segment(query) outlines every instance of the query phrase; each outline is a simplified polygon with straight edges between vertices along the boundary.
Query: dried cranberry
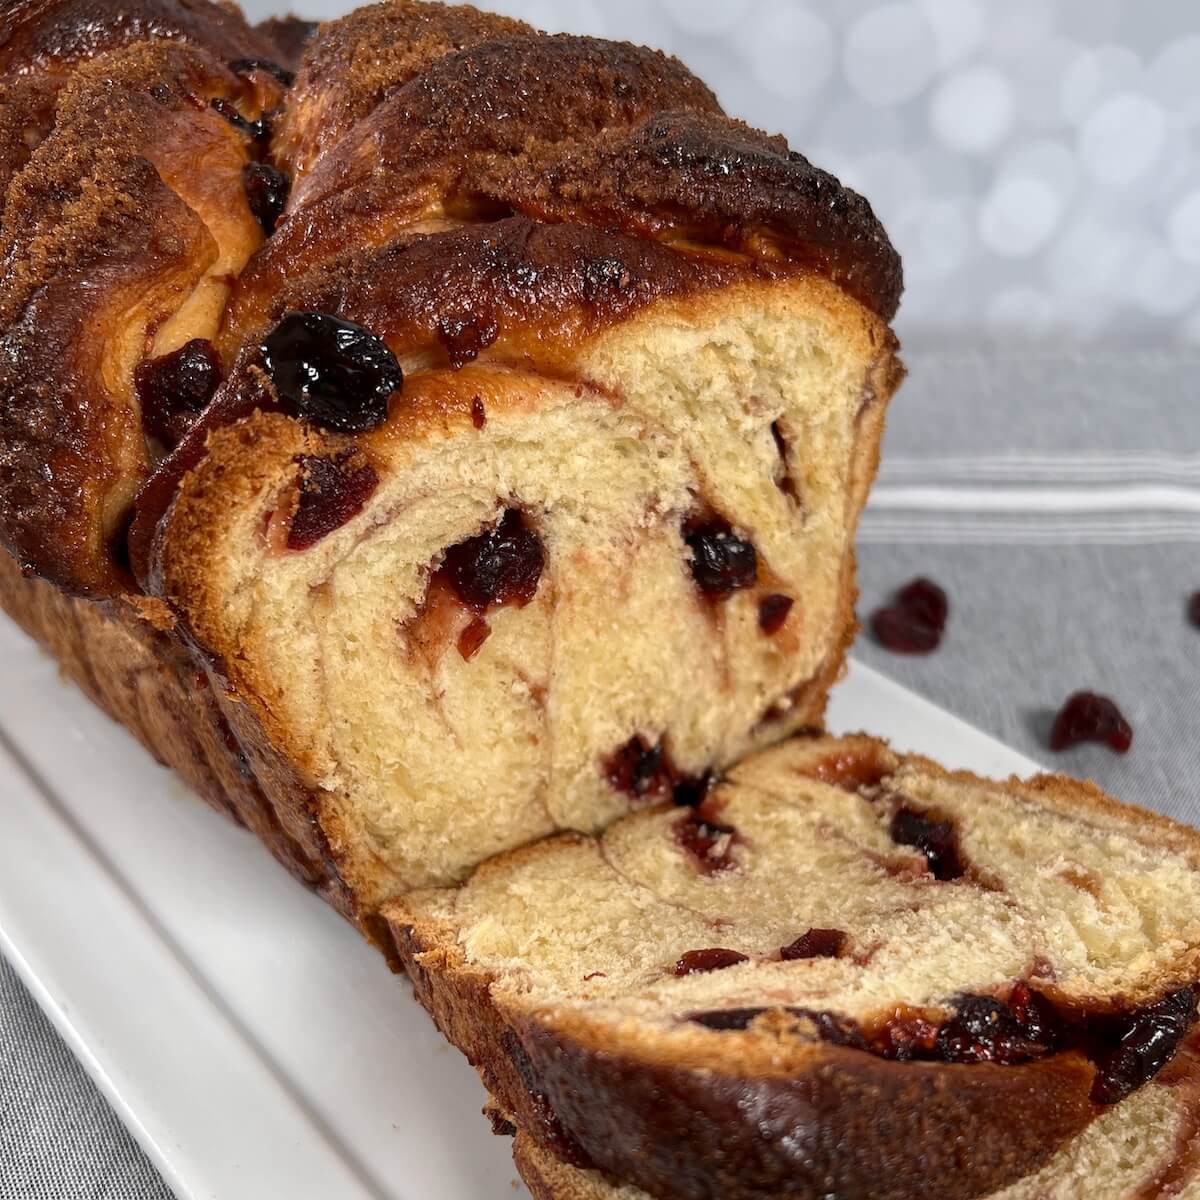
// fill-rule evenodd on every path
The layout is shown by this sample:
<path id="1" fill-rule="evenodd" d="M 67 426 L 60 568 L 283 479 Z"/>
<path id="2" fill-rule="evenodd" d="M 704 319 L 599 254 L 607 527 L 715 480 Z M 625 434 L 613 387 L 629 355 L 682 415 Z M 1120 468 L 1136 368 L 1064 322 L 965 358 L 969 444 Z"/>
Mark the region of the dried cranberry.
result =
<path id="1" fill-rule="evenodd" d="M 1050 735 L 1050 748 L 1057 753 L 1084 741 L 1106 742 L 1115 752 L 1124 753 L 1130 749 L 1133 737 L 1131 726 L 1111 699 L 1089 692 L 1078 692 L 1069 698 L 1057 715 Z"/>
<path id="2" fill-rule="evenodd" d="M 377 427 L 387 419 L 389 397 L 401 387 L 404 377 L 395 355 L 378 336 L 357 324 L 320 312 L 292 312 L 284 316 L 263 342 L 261 352 L 278 394 L 304 415 L 327 427 L 344 432 L 361 432 Z"/>
<path id="3" fill-rule="evenodd" d="M 748 961 L 748 957 L 740 952 L 724 948 L 709 948 L 689 951 L 683 954 L 674 966 L 673 973 L 677 976 L 684 976 L 694 973 L 721 970 Z"/>
<path id="4" fill-rule="evenodd" d="M 794 604 L 793 597 L 781 594 L 771 594 L 762 598 L 759 603 L 758 619 L 760 630 L 768 636 L 772 636 L 783 627 Z"/>
<path id="5" fill-rule="evenodd" d="M 536 591 L 544 566 L 544 553 L 541 540 L 518 509 L 508 509 L 497 527 L 457 544 L 446 551 L 442 568 L 461 602 L 480 615 L 493 606 L 509 604 L 523 606 L 531 601 Z"/>
<path id="6" fill-rule="evenodd" d="M 301 468 L 299 501 L 289 529 L 286 547 L 294 551 L 306 550 L 346 523 L 361 511 L 377 487 L 380 478 L 370 464 L 349 456 L 339 459 L 314 456 L 302 456 L 297 460 Z"/>
<path id="7" fill-rule="evenodd" d="M 897 844 L 915 847 L 925 856 L 930 871 L 936 880 L 947 881 L 958 879 L 965 874 L 966 867 L 961 854 L 957 831 L 952 821 L 908 806 L 901 806 L 896 811 L 890 824 L 890 836 Z"/>
<path id="8" fill-rule="evenodd" d="M 640 735 L 636 735 L 613 754 L 606 765 L 606 777 L 613 788 L 637 799 L 665 796 L 672 785 L 670 767 L 664 760 L 664 750 L 661 743 L 651 746 Z"/>
<path id="9" fill-rule="evenodd" d="M 675 774 L 672 795 L 673 802 L 678 806 L 695 808 L 702 804 L 717 781 L 715 774 L 710 770 L 698 776 L 691 776 Z"/>
<path id="10" fill-rule="evenodd" d="M 241 76 L 260 69 L 265 71 L 272 75 L 285 87 L 290 87 L 294 81 L 294 73 L 281 65 L 269 59 L 252 57 L 233 60 L 228 64 L 231 71 L 235 74 Z"/>
<path id="11" fill-rule="evenodd" d="M 221 362 L 211 342 L 197 338 L 189 341 L 175 351 L 140 363 L 134 371 L 134 383 L 141 407 L 142 423 L 146 432 L 170 449 L 177 443 L 212 397 L 222 379 Z"/>
<path id="12" fill-rule="evenodd" d="M 691 526 L 685 531 L 685 539 L 692 552 L 691 571 L 702 591 L 711 598 L 724 599 L 737 590 L 753 586 L 757 578 L 757 554 L 751 542 L 735 536 L 727 522 L 716 519 L 704 523 Z"/>
<path id="13" fill-rule="evenodd" d="M 917 578 L 897 592 L 892 603 L 877 610 L 871 620 L 873 630 L 879 642 L 886 648 L 896 653 L 923 654 L 932 652 L 940 643 L 948 617 L 949 608 L 946 593 L 937 585 L 925 578 Z"/>
<path id="14" fill-rule="evenodd" d="M 471 406 L 471 416 L 473 425 L 477 429 L 482 429 L 485 427 L 487 420 L 486 410 L 481 398 L 476 396 L 472 399 Z"/>
<path id="15" fill-rule="evenodd" d="M 251 212 L 268 235 L 273 233 L 286 204 L 290 190 L 290 180 L 287 175 L 266 163 L 250 161 L 243 166 L 242 177 L 243 185 Z"/>
<path id="16" fill-rule="evenodd" d="M 1096 1103 L 1108 1105 L 1118 1103 L 1151 1079 L 1171 1061 L 1196 1018 L 1196 991 L 1189 986 L 1129 1015 L 1116 1047 L 1100 1064 L 1091 1097 Z"/>
<path id="17" fill-rule="evenodd" d="M 1200 591 L 1196 591 L 1190 598 L 1188 609 L 1189 618 L 1192 624 L 1200 629 Z"/>
<path id="18" fill-rule="evenodd" d="M 1014 992 L 1014 1003 L 1006 1004 L 992 997 L 973 995 L 960 996 L 955 1003 L 956 1014 L 942 1026 L 937 1036 L 936 1049 L 938 1058 L 950 1063 L 994 1062 L 1008 1065 L 1044 1054 L 1053 1045 L 1055 1033 L 1050 1011 L 1026 988 L 1021 992 Z"/>
<path id="19" fill-rule="evenodd" d="M 780 949 L 780 958 L 785 961 L 791 961 L 818 958 L 835 958 L 840 956 L 848 936 L 840 930 L 821 928 L 811 928 L 792 943 Z"/>
<path id="20" fill-rule="evenodd" d="M 916 618 L 898 606 L 889 606 L 876 610 L 871 619 L 872 629 L 879 643 L 891 652 L 905 654 L 928 654 L 940 645 L 941 632 Z"/>
<path id="21" fill-rule="evenodd" d="M 734 865 L 732 851 L 738 837 L 736 829 L 731 826 L 703 819 L 697 811 L 693 810 L 673 825 L 673 836 L 677 844 L 693 858 L 698 868 L 705 874 L 713 874 L 729 869 Z"/>
<path id="22" fill-rule="evenodd" d="M 924 577 L 920 577 L 909 583 L 896 594 L 896 600 L 905 610 L 939 630 L 944 630 L 948 618 L 949 610 L 947 595 L 941 587 Z"/>

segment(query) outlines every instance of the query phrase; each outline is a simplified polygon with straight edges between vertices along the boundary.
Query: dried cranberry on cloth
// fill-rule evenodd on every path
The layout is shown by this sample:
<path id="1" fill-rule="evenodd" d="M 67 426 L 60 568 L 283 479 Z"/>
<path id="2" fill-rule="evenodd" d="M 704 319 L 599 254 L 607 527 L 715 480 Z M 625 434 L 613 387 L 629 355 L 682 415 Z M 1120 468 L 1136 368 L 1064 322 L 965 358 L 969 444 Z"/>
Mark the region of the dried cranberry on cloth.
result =
<path id="1" fill-rule="evenodd" d="M 946 590 L 952 614 L 937 651 L 919 658 L 891 653 L 867 634 L 859 635 L 853 655 L 1055 771 L 1093 779 L 1113 796 L 1200 825 L 1200 765 L 1195 733 L 1200 720 L 1200 631 L 1189 621 L 1189 600 L 1200 584 L 1200 421 L 1196 418 L 1194 379 L 1200 356 L 1184 352 L 1001 353 L 909 350 L 905 397 L 891 411 L 879 477 L 858 535 L 862 621 L 916 576 L 927 576 Z M 1048 748 L 1054 719 L 1065 698 L 1082 690 L 1110 696 L 1133 727 L 1133 747 L 1123 756 L 1094 741 L 1055 754 Z"/>

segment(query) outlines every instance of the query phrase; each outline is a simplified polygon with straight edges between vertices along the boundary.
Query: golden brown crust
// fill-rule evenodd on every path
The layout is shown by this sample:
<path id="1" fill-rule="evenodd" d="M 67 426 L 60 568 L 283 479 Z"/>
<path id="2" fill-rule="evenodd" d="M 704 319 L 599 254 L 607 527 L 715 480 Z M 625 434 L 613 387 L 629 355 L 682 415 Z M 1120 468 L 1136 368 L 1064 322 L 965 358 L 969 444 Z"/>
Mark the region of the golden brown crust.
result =
<path id="1" fill-rule="evenodd" d="M 275 155 L 288 162 L 297 177 L 307 171 L 323 147 L 331 146 L 392 93 L 441 57 L 495 38 L 532 31 L 522 22 L 469 7 L 426 3 L 421 0 L 387 0 L 360 8 L 322 27 L 320 37 L 304 57 L 285 116 L 278 128 L 274 144 Z"/>
<path id="2" fill-rule="evenodd" d="M 150 349 L 156 332 L 222 258 L 246 257 L 263 236 L 246 203 L 240 172 L 252 154 L 249 139 L 208 105 L 215 98 L 253 108 L 267 98 L 261 81 L 247 83 L 200 50 L 162 43 L 139 45 L 80 67 L 58 97 L 56 125 L 9 187 L 0 239 L 4 271 L 0 303 L 0 534 L 14 555 L 60 585 L 80 594 L 109 594 L 126 586 L 126 576 L 112 548 L 135 490 L 149 470 L 149 454 L 132 385 L 132 368 Z"/>
<path id="3" fill-rule="evenodd" d="M 144 40 L 161 39 L 187 42 L 203 47 L 222 60 L 256 56 L 270 57 L 276 49 L 270 37 L 249 27 L 235 6 L 206 0 L 7 0 L 0 15 L 0 75 L 61 71 L 65 67 Z"/>
<path id="4" fill-rule="evenodd" d="M 488 975 L 464 962 L 460 949 L 446 938 L 401 922 L 393 925 L 396 947 L 421 1000 L 445 1035 L 462 1049 L 516 1127 L 572 1165 L 594 1167 L 663 1199 L 717 1194 L 731 1200 L 783 1193 L 812 1199 L 832 1194 L 895 1200 L 923 1200 L 933 1179 L 947 1200 L 968 1200 L 1034 1171 L 1095 1117 L 1089 1098 L 1095 1068 L 1076 1052 L 1017 1067 L 969 1066 L 886 1062 L 852 1049 L 818 1044 L 783 1069 L 751 1072 L 745 1062 L 711 1051 L 703 1069 L 639 1044 L 622 1047 L 610 1027 L 600 1031 L 553 1017 L 540 1019 L 496 1001 Z"/>
<path id="5" fill-rule="evenodd" d="M 579 224 L 542 225 L 520 216 L 492 223 L 469 225 L 437 234 L 399 239 L 384 247 L 347 249 L 308 273 L 292 271 L 281 277 L 251 325 L 242 320 L 221 339 L 222 350 L 230 354 L 248 334 L 253 340 L 288 310 L 325 311 L 361 323 L 386 340 L 398 355 L 430 355 L 433 362 L 458 366 L 481 353 L 547 365 L 565 360 L 583 339 L 637 312 L 661 297 L 689 294 L 754 277 L 753 263 L 682 254 L 665 246 Z M 452 331 L 465 322 L 480 331 L 478 343 L 453 357 Z"/>
<path id="6" fill-rule="evenodd" d="M 4 200 L 11 180 L 28 162 L 33 153 L 53 128 L 55 104 L 63 80 L 58 76 L 39 74 L 0 80 L 0 220 L 3 216 Z"/>
<path id="7" fill-rule="evenodd" d="M 584 1172 L 563 1163 L 542 1147 L 530 1136 L 518 1130 L 515 1133 L 512 1150 L 514 1162 L 523 1181 L 535 1200 L 623 1200 L 628 1197 L 632 1200 L 644 1200 L 632 1189 L 608 1182 L 594 1172 Z"/>
<path id="8" fill-rule="evenodd" d="M 416 226 L 496 219 L 515 212 L 545 222 L 573 222 L 684 246 L 711 247 L 752 260 L 814 270 L 829 277 L 886 320 L 895 310 L 901 286 L 899 260 L 866 202 L 787 148 L 782 139 L 769 138 L 723 116 L 710 91 L 673 60 L 641 48 L 589 39 L 529 35 L 495 40 L 438 60 L 363 119 L 320 161 L 293 197 L 290 217 L 244 276 L 227 321 L 230 339 L 262 325 L 262 313 L 285 280 L 322 267 L 349 242 L 363 248 L 381 246 Z"/>
<path id="9" fill-rule="evenodd" d="M 410 254 L 404 242 L 467 222 L 479 229 L 510 214 L 576 229 L 559 249 L 586 261 L 589 317 L 619 320 L 648 296 L 691 286 L 703 256 L 711 280 L 763 271 L 816 271 L 887 318 L 899 293 L 899 262 L 865 202 L 774 140 L 726 119 L 710 90 L 674 59 L 632 45 L 534 34 L 518 23 L 468 10 L 394 0 L 325 27 L 308 48 L 297 88 L 278 125 L 275 153 L 282 165 L 300 169 L 326 144 L 315 169 L 297 181 L 289 217 L 242 277 L 224 319 L 226 362 L 287 302 L 327 302 L 332 290 L 357 294 L 388 326 L 445 320 L 449 302 L 465 308 L 471 283 L 488 272 L 509 290 L 501 299 L 511 330 L 528 315 L 530 336 L 579 289 L 550 272 L 562 295 L 512 273 L 519 260 L 487 233 L 467 234 L 454 249 L 457 284 L 436 296 L 441 243 Z M 19 559 L 74 593 L 105 596 L 129 586 L 119 547 L 129 504 L 153 464 L 131 382 L 132 369 L 195 289 L 220 290 L 206 272 L 232 278 L 261 237 L 241 191 L 240 168 L 265 147 L 207 109 L 211 100 L 229 101 L 247 120 L 282 104 L 282 89 L 263 71 L 231 75 L 219 60 L 288 57 L 311 31 L 300 22 L 251 31 L 232 7 L 203 0 L 19 0 L 0 17 L 0 67 L 7 104 L 0 120 L 0 182 L 13 173 L 1 239 L 4 421 L 0 424 L 0 536 Z M 368 274 L 399 259 L 398 282 L 429 270 L 414 302 L 389 307 Z M 641 276 L 630 295 L 623 268 L 631 259 Z M 215 231 L 230 210 L 238 210 L 239 230 Z"/>

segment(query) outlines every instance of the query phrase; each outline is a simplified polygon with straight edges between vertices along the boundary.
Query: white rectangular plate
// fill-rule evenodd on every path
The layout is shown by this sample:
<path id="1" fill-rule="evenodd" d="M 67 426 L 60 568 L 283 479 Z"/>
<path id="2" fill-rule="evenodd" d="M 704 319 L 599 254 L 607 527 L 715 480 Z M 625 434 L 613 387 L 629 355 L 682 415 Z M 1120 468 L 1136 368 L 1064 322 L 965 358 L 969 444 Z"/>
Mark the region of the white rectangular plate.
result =
<path id="1" fill-rule="evenodd" d="M 471 1069 L 441 1039 L 408 990 L 346 923 L 273 864 L 252 837 L 205 808 L 128 736 L 58 677 L 54 664 L 6 620 L 0 617 L 0 784 L 4 805 L 0 853 L 0 946 L 182 1200 L 256 1200 L 275 1195 L 297 1200 L 512 1200 L 516 1192 L 508 1141 L 492 1136 L 479 1112 L 485 1097 Z M 830 724 L 840 731 L 866 729 L 953 766 L 991 775 L 1030 774 L 1036 764 L 857 663 L 834 696 Z"/>

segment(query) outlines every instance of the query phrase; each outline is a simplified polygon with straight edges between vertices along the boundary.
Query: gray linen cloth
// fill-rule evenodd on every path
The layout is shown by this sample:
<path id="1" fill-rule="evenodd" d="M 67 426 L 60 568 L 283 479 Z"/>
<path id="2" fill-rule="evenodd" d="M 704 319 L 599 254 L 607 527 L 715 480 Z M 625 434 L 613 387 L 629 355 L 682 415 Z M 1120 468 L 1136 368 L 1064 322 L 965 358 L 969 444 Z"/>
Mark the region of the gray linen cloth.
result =
<path id="1" fill-rule="evenodd" d="M 934 655 L 915 659 L 888 654 L 864 632 L 855 655 L 1047 765 L 1095 779 L 1118 796 L 1200 824 L 1200 632 L 1185 620 L 1186 597 L 1200 588 L 1200 417 L 1196 392 L 1200 355 L 1155 353 L 1113 355 L 926 351 L 908 355 L 912 376 L 893 406 L 880 482 L 859 538 L 863 618 L 913 575 L 928 575 L 948 590 L 952 610 L 945 642 Z M 6 965 L 0 963 L 0 1196 L 30 1200 L 145 1200 L 170 1194 Z M 1134 749 L 1123 758 L 1098 745 L 1053 756 L 1045 746 L 1051 716 L 1068 694 L 1084 687 L 1112 694 L 1135 726 Z"/>

